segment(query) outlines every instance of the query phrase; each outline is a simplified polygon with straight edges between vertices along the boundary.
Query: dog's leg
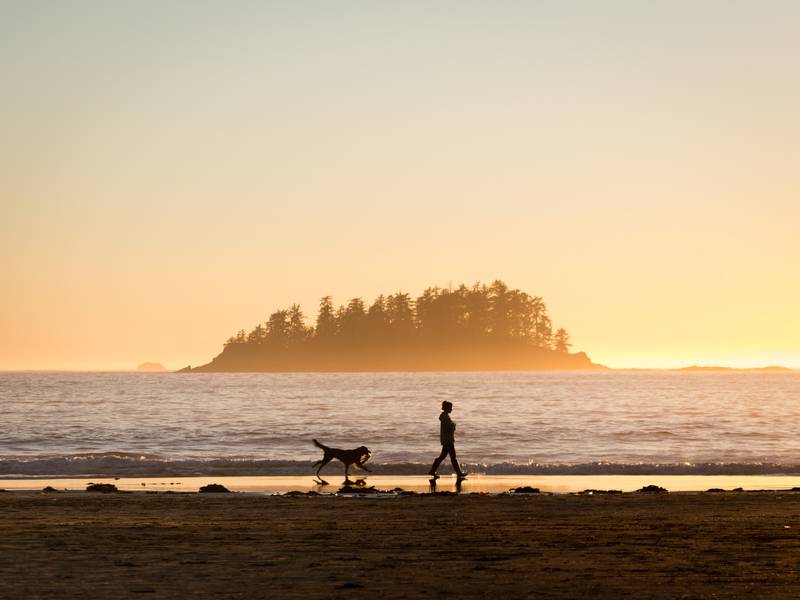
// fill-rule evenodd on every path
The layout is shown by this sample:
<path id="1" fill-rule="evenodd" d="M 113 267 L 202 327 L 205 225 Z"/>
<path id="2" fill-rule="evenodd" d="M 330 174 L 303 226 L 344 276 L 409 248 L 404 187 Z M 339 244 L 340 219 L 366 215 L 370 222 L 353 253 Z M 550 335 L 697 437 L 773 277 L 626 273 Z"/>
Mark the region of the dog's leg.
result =
<path id="1" fill-rule="evenodd" d="M 326 485 L 329 483 L 320 477 L 320 470 L 326 465 L 329 460 L 326 462 L 325 458 L 324 458 L 312 464 L 312 468 L 318 467 L 316 473 L 315 478 L 316 476 L 315 482 L 321 485 Z"/>
<path id="2" fill-rule="evenodd" d="M 352 485 L 356 484 L 349 478 L 349 469 L 351 465 L 350 463 L 346 463 L 345 466 L 345 478 L 344 485 L 349 486 L 347 485 Z"/>
<path id="3" fill-rule="evenodd" d="M 329 463 L 332 459 L 332 457 L 325 455 L 322 460 L 318 461 L 315 465 L 319 464 L 319 466 L 316 471 L 316 476 L 321 479 L 320 477 L 320 473 L 321 469 Z"/>

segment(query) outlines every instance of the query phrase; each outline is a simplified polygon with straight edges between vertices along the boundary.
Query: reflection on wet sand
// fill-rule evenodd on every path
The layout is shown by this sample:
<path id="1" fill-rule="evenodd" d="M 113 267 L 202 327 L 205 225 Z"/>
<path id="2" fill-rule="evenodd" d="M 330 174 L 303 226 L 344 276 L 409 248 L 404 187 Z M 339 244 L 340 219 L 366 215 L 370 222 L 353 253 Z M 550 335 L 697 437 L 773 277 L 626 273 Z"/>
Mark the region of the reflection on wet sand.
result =
<path id="1" fill-rule="evenodd" d="M 426 475 L 414 476 L 376 475 L 349 481 L 355 487 L 372 487 L 382 490 L 398 489 L 420 493 L 426 492 L 501 493 L 520 487 L 538 488 L 545 493 L 571 493 L 589 489 L 635 491 L 649 485 L 656 485 L 671 491 L 704 491 L 710 489 L 785 490 L 800 486 L 800 475 L 772 476 L 767 475 L 747 476 L 718 475 L 708 476 L 681 475 L 537 476 L 509 476 L 470 474 L 468 479 L 459 481 L 455 476 L 445 476 L 433 481 Z M 58 490 L 85 490 L 88 483 L 113 483 L 120 491 L 197 492 L 200 487 L 215 483 L 223 485 L 233 492 L 265 493 L 272 494 L 292 491 L 334 493 L 346 482 L 333 479 L 329 485 L 321 485 L 308 476 L 264 476 L 223 477 L 203 476 L 176 478 L 128 478 L 14 479 L 0 480 L 0 489 L 13 490 L 41 490 L 48 486 Z"/>

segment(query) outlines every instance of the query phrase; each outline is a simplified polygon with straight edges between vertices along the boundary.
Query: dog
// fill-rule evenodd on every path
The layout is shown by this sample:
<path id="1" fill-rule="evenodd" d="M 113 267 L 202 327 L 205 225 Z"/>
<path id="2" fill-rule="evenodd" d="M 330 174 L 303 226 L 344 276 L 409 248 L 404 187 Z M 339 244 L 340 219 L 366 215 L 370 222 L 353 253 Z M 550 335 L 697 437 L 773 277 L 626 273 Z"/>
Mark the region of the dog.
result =
<path id="1" fill-rule="evenodd" d="M 372 471 L 364 464 L 371 458 L 371 451 L 365 446 L 361 446 L 355 449 L 347 450 L 329 447 L 321 443 L 317 439 L 312 439 L 314 445 L 323 450 L 324 454 L 322 459 L 313 464 L 312 468 L 317 467 L 316 476 L 323 484 L 328 483 L 321 479 L 320 474 L 321 469 L 333 459 L 337 459 L 345 465 L 345 480 L 349 481 L 349 469 L 352 464 L 368 472 Z"/>

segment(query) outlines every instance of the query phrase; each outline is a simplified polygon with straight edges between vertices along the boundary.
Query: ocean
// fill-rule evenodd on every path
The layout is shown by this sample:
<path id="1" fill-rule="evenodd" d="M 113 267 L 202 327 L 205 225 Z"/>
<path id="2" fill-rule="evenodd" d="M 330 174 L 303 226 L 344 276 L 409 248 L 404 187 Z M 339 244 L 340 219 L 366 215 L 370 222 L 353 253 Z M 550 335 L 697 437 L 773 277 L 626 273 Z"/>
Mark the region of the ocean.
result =
<path id="1" fill-rule="evenodd" d="M 370 463 L 378 474 L 424 474 L 440 450 L 438 417 L 442 400 L 452 401 L 459 458 L 472 473 L 517 475 L 674 474 L 800 474 L 800 373 L 628 371 L 587 372 L 206 374 L 84 373 L 0 373 L 0 477 L 307 475 L 321 454 L 311 440 L 346 449 L 366 444 L 373 453 Z"/>

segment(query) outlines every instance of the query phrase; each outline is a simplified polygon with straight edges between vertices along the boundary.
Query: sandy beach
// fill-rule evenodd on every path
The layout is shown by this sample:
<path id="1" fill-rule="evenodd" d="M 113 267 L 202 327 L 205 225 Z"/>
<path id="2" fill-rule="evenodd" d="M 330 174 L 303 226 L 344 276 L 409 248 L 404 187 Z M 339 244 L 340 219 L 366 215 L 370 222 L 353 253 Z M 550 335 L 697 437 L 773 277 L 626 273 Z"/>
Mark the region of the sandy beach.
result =
<path id="1" fill-rule="evenodd" d="M 119 494 L 5 492 L 0 497 L 0 598 L 223 597 L 319 598 L 376 597 L 463 597 L 622 598 L 799 597 L 800 589 L 800 492 L 671 493 L 667 494 L 489 496 L 477 494 L 359 498 L 328 496 L 265 496 L 250 494 L 133 493 Z"/>

